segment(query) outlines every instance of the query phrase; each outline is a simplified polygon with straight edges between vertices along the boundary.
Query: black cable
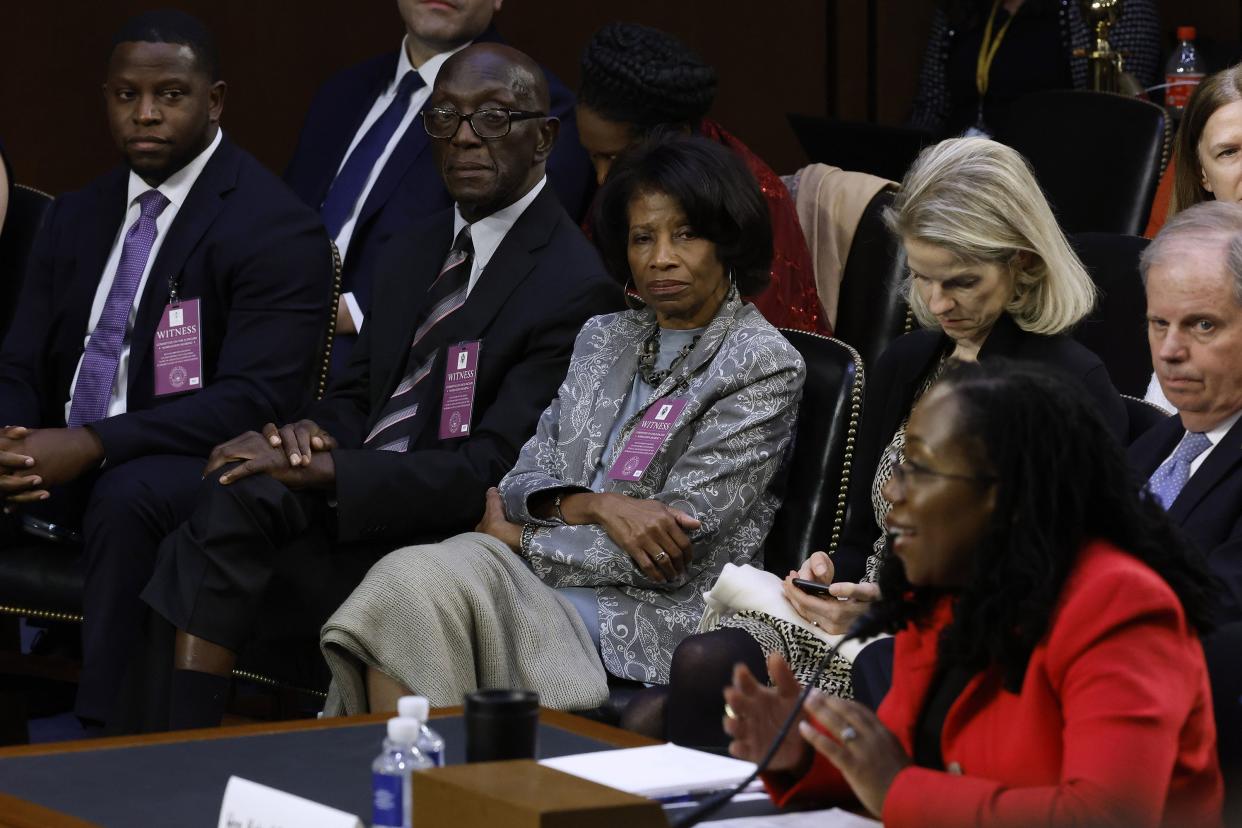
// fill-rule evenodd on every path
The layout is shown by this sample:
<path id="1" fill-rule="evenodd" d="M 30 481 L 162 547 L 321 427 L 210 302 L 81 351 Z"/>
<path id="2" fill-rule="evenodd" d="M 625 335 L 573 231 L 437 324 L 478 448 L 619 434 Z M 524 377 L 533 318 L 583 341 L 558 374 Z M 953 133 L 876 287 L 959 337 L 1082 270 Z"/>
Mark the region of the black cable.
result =
<path id="1" fill-rule="evenodd" d="M 749 776 L 731 789 L 715 794 L 702 802 L 695 808 L 671 822 L 671 828 L 690 828 L 716 812 L 752 783 L 766 768 L 780 747 L 797 719 L 812 689 L 841 646 L 847 641 L 859 637 L 866 632 L 871 620 L 867 615 L 855 621 L 843 636 L 828 651 L 821 659 L 807 683 L 799 695 L 795 704 L 766 753 Z"/>

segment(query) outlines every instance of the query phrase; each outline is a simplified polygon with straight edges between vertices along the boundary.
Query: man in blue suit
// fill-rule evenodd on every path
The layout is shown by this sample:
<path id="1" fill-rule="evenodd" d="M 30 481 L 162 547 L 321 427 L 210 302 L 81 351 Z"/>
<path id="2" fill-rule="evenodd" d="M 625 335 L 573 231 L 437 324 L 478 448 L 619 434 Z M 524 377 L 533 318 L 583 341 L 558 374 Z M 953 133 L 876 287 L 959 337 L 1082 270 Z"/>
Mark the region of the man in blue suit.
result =
<path id="1" fill-rule="evenodd" d="M 338 338 L 333 351 L 333 376 L 344 368 L 368 307 L 381 248 L 391 236 L 407 233 L 416 221 L 453 205 L 433 160 L 430 143 L 417 119 L 445 59 L 472 42 L 499 42 L 492 20 L 504 0 L 397 0 L 407 30 L 401 49 L 369 60 L 337 74 L 323 85 L 313 101 L 284 179 L 307 204 L 318 210 L 343 259 L 343 295 L 338 314 Z M 561 120 L 560 134 L 548 166 L 548 180 L 567 212 L 578 220 L 585 211 L 592 181 L 591 165 L 577 138 L 573 95 L 546 70 L 551 96 L 550 114 Z"/>
<path id="2" fill-rule="evenodd" d="M 0 492 L 7 510 L 39 508 L 45 518 L 82 527 L 86 568 L 84 660 L 77 710 L 85 720 L 104 720 L 116 696 L 128 640 L 140 631 L 139 591 L 150 575 L 159 541 L 190 512 L 210 448 L 235 433 L 293 413 L 310 400 L 331 303 L 331 248 L 318 219 L 278 179 L 228 139 L 218 127 L 225 94 L 211 37 L 196 20 L 178 12 L 152 12 L 130 20 L 115 37 L 103 89 L 111 131 L 126 164 L 52 204 L 35 245 L 14 320 L 0 352 Z"/>

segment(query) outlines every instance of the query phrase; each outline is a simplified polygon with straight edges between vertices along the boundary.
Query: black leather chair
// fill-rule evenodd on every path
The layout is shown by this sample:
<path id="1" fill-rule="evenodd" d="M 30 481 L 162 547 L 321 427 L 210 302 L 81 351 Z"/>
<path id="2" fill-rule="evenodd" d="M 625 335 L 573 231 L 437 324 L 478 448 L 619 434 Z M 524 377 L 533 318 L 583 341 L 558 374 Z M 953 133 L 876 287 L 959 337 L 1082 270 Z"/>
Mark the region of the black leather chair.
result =
<path id="1" fill-rule="evenodd" d="M 15 665 L 15 672 L 26 675 L 46 676 L 53 672 L 59 677 L 76 680 L 76 670 L 67 670 L 60 663 L 50 670 L 37 656 L 18 657 L 16 627 L 19 620 L 76 624 L 82 623 L 83 565 L 80 545 L 71 541 L 42 537 L 16 520 L 0 526 L 0 630 L 0 653 L 5 655 L 0 673 Z M 334 277 L 331 311 L 321 344 L 320 368 L 312 379 L 314 398 L 320 398 L 327 387 L 341 286 L 341 258 L 334 243 L 330 243 Z M 257 655 L 244 651 L 234 672 L 237 677 L 295 693 L 323 696 L 324 692 L 290 685 L 261 672 L 265 667 L 264 656 L 280 649 L 261 646 L 256 649 Z M 275 665 L 282 668 L 288 662 L 280 661 Z"/>
<path id="2" fill-rule="evenodd" d="M 1096 310 L 1075 329 L 1073 337 L 1103 360 L 1114 386 L 1122 393 L 1142 398 L 1145 393 L 1152 371 L 1149 345 L 1147 340 L 1145 291 L 1139 273 L 1139 258 L 1150 241 L 1138 236 L 1092 232 L 1071 235 L 1070 241 L 1099 290 L 1100 296 Z"/>
<path id="3" fill-rule="evenodd" d="M 859 220 L 843 270 L 838 300 L 838 309 L 835 336 L 858 351 L 864 364 L 873 364 L 891 341 L 902 334 L 914 329 L 916 323 L 900 289 L 906 270 L 905 255 L 899 243 L 883 222 L 882 212 L 893 203 L 895 193 L 885 189 L 874 196 Z"/>
<path id="4" fill-rule="evenodd" d="M 783 484 L 783 500 L 765 544 L 765 570 L 782 575 L 797 567 L 815 550 L 834 551 L 844 522 L 850 470 L 861 412 L 864 381 L 863 361 L 856 350 L 842 342 L 813 333 L 782 329 L 782 333 L 803 357 L 807 371 L 792 450 Z"/>
<path id="5" fill-rule="evenodd" d="M 1157 405 L 1139 397 L 1122 394 L 1122 400 L 1127 412 L 1129 422 L 1126 445 L 1132 444 L 1148 430 L 1161 423 L 1171 416 L 1169 412 Z"/>
<path id="6" fill-rule="evenodd" d="M 1163 108 L 1149 102 L 1114 94 L 1086 91 L 1057 90 L 1034 93 L 1018 100 L 1012 105 L 1008 127 L 998 139 L 1020 151 L 1028 159 L 1064 230 L 1069 233 L 1093 231 L 1138 235 L 1144 230 L 1161 171 L 1166 164 L 1171 130 Z"/>
<path id="7" fill-rule="evenodd" d="M 16 184 L 12 189 L 11 195 L 3 226 L 0 230 L 0 342 L 7 332 L 17 300 L 29 252 L 46 210 L 53 198 L 46 193 L 24 185 Z"/>
<path id="8" fill-rule="evenodd" d="M 921 150 L 935 141 L 929 132 L 915 128 L 838 120 L 815 116 L 791 113 L 786 116 L 801 146 L 811 162 L 825 163 L 843 169 L 867 173 L 894 181 L 900 181 Z"/>

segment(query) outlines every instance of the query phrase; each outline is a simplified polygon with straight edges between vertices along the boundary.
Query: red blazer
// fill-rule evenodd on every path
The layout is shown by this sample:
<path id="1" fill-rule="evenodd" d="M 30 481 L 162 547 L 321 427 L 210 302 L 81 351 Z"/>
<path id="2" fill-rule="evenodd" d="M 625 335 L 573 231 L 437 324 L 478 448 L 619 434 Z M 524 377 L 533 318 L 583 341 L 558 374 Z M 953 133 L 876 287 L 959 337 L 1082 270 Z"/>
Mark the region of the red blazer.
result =
<path id="1" fill-rule="evenodd" d="M 1041 826 L 1084 825 L 1220 827 L 1223 786 L 1216 753 L 1215 727 L 1203 651 L 1172 590 L 1155 572 L 1131 556 L 1098 540 L 1085 546 L 1065 586 L 1048 635 L 1034 648 L 1020 694 L 1005 691 L 994 668 L 974 677 L 947 713 L 942 736 L 942 753 L 948 773 L 910 766 L 896 776 L 883 805 L 884 826 Z M 925 628 L 906 628 L 895 637 L 894 681 L 877 714 L 911 753 L 915 724 L 935 668 L 938 637 L 951 618 L 952 606 L 946 599 Z M 848 786 L 828 760 L 817 754 L 810 772 L 792 784 L 775 776 L 765 780 L 779 805 L 798 799 L 852 799 Z"/>

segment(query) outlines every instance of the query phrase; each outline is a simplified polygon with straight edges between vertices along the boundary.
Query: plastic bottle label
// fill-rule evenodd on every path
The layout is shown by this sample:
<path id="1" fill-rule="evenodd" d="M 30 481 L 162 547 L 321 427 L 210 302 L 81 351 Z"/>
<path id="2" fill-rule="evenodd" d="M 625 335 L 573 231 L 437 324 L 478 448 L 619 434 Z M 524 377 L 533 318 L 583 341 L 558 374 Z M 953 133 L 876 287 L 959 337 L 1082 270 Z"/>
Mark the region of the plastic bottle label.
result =
<path id="1" fill-rule="evenodd" d="M 408 790 L 409 776 L 393 776 L 373 772 L 373 814 L 372 825 L 387 828 L 407 828 L 410 824 L 408 817 L 409 803 Z"/>
<path id="2" fill-rule="evenodd" d="M 432 763 L 433 767 L 444 767 L 443 751 L 423 750 L 424 754 Z"/>
<path id="3" fill-rule="evenodd" d="M 1199 83 L 1205 76 L 1201 73 L 1166 74 L 1166 84 L 1170 84 L 1165 90 L 1165 106 L 1172 108 L 1184 108 Z"/>

